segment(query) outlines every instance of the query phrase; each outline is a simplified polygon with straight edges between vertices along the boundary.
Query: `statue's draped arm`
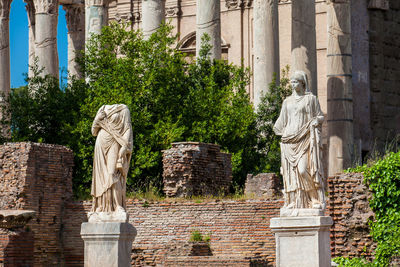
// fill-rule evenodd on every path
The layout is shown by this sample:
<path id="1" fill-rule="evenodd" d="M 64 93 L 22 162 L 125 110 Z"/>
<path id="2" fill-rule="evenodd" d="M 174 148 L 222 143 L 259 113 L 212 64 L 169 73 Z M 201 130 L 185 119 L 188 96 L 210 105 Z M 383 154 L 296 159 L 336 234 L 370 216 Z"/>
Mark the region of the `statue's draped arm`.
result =
<path id="1" fill-rule="evenodd" d="M 282 105 L 282 107 L 279 118 L 277 120 L 274 125 L 273 129 L 276 135 L 278 135 L 282 136 L 287 123 L 287 113 L 286 109 L 287 101 L 285 100 Z"/>

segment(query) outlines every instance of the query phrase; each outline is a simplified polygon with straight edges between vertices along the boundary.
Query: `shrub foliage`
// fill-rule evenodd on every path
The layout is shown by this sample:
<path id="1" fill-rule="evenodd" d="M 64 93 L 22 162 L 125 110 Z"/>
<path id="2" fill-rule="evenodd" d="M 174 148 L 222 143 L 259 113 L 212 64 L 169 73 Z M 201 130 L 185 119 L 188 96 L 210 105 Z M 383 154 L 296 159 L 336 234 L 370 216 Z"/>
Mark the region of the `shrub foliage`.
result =
<path id="1" fill-rule="evenodd" d="M 65 145 L 73 149 L 75 156 L 74 191 L 77 197 L 89 196 L 92 167 L 92 161 L 95 139 L 91 134 L 91 125 L 97 111 L 104 104 L 124 103 L 129 107 L 131 114 L 134 145 L 130 171 L 127 178 L 128 191 L 144 191 L 148 188 L 162 188 L 162 150 L 169 148 L 172 142 L 183 141 L 195 141 L 220 144 L 223 151 L 232 153 L 233 176 L 235 189 L 243 187 L 247 173 L 279 170 L 278 156 L 279 143 L 271 131 L 271 125 L 278 117 L 284 88 L 273 83 L 270 87 L 270 93 L 266 95 L 259 112 L 255 113 L 245 89 L 249 86 L 249 71 L 243 67 L 231 65 L 222 60 L 210 60 L 208 56 L 210 49 L 207 36 L 204 37 L 200 57 L 194 61 L 175 48 L 177 38 L 171 35 L 171 27 L 165 24 L 147 40 L 143 40 L 141 31 L 125 30 L 130 26 L 126 24 L 112 24 L 108 27 L 103 27 L 101 35 L 94 35 L 87 43 L 85 54 L 79 60 L 81 69 L 87 79 L 77 79 L 71 76 L 68 83 L 60 86 L 57 80 L 49 76 L 44 76 L 34 67 L 34 76 L 27 79 L 29 85 L 13 90 L 10 99 L 11 103 L 12 141 L 28 141 L 52 143 Z M 282 80 L 281 85 L 286 86 L 288 81 Z M 265 103 L 271 103 L 271 108 Z"/>

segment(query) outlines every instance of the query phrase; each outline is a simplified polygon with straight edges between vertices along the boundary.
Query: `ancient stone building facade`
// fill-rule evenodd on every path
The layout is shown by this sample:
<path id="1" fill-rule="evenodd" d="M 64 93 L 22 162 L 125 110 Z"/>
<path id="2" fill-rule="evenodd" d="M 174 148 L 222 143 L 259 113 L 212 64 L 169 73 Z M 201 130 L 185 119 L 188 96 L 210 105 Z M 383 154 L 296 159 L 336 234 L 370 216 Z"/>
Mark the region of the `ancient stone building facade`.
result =
<path id="1" fill-rule="evenodd" d="M 39 60 L 39 66 L 44 67 L 45 72 L 58 76 L 58 61 L 56 39 L 58 5 L 64 5 L 68 28 L 69 72 L 81 75 L 74 60 L 78 50 L 83 49 L 85 40 L 93 33 L 97 33 L 111 20 L 115 21 L 128 20 L 133 22 L 133 29 L 143 29 L 146 35 L 154 31 L 162 20 L 168 20 L 179 35 L 177 46 L 186 53 L 195 54 L 200 38 L 195 32 L 206 32 L 210 35 L 213 46 L 212 57 L 225 59 L 232 63 L 250 68 L 253 74 L 251 84 L 248 89 L 250 98 L 257 105 L 263 92 L 267 89 L 273 73 L 289 64 L 294 69 L 301 69 L 309 73 L 311 89 L 317 94 L 326 118 L 323 128 L 324 144 L 329 150 L 329 173 L 333 174 L 360 159 L 363 154 L 376 148 L 382 148 L 400 132 L 400 62 L 399 58 L 400 40 L 400 4 L 397 0 L 221 0 L 80 0 L 25 0 L 29 22 L 30 64 L 36 55 Z M 11 0 L 0 0 L 0 80 L 0 93 L 9 94 L 9 67 L 8 20 Z"/>

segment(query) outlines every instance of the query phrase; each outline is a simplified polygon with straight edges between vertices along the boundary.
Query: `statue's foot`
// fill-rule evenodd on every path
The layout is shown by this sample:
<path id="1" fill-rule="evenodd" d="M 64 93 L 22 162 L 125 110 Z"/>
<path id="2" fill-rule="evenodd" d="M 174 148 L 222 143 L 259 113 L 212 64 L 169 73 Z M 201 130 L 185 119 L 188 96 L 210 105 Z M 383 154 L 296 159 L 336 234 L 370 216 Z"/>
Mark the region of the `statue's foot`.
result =
<path id="1" fill-rule="evenodd" d="M 115 212 L 125 212 L 125 209 L 121 206 L 117 206 L 115 210 Z"/>
<path id="2" fill-rule="evenodd" d="M 294 203 L 291 203 L 289 204 L 285 207 L 283 208 L 289 209 L 293 209 L 294 207 Z"/>
<path id="3" fill-rule="evenodd" d="M 315 203 L 313 200 L 312 207 L 314 209 L 322 209 L 322 204 L 319 202 L 315 201 Z"/>

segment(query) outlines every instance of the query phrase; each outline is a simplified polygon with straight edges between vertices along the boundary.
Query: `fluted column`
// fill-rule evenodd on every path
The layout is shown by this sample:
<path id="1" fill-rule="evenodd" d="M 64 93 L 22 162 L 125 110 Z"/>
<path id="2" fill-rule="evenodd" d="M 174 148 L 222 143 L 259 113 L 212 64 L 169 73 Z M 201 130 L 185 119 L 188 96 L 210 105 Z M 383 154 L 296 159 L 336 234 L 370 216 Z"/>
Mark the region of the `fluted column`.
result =
<path id="1" fill-rule="evenodd" d="M 70 75 L 74 75 L 78 78 L 82 78 L 82 74 L 79 69 L 79 66 L 76 61 L 80 54 L 84 50 L 85 42 L 85 22 L 84 5 L 64 5 L 63 8 L 66 12 L 66 19 L 68 31 L 68 70 Z"/>
<path id="2" fill-rule="evenodd" d="M 353 110 L 352 87 L 352 61 L 351 38 L 351 9 L 350 0 L 344 0 L 336 1 L 330 0 L 327 4 L 328 45 L 327 50 L 327 78 L 328 82 L 327 87 L 328 115 L 327 123 L 328 127 L 329 149 L 329 175 L 333 175 L 351 166 L 353 158 L 353 152 L 354 148 L 353 139 Z"/>
<path id="3" fill-rule="evenodd" d="M 7 108 L 8 99 L 10 92 L 10 61 L 9 38 L 9 18 L 10 8 L 12 0 L 0 0 L 0 106 L 0 120 L 7 120 L 7 113 L 3 108 Z M 1 129 L 0 134 L 4 137 L 10 137 L 10 126 L 0 125 Z"/>
<path id="4" fill-rule="evenodd" d="M 206 32 L 210 38 L 210 43 L 211 47 L 210 56 L 211 59 L 221 59 L 221 33 L 220 10 L 220 1 L 214 0 L 197 0 L 197 9 L 196 20 L 197 24 L 196 37 L 196 57 L 199 57 L 199 54 L 201 46 L 201 38 Z"/>
<path id="5" fill-rule="evenodd" d="M 315 7 L 315 0 L 292 0 L 292 63 L 291 67 L 292 71 L 300 70 L 305 71 L 308 77 L 311 91 L 317 96 L 317 68 L 316 41 L 315 16 L 316 18 Z"/>
<path id="6" fill-rule="evenodd" d="M 260 104 L 262 95 L 268 90 L 269 85 L 273 80 L 273 74 L 276 73 L 278 82 L 280 73 L 279 64 L 279 39 L 278 4 L 278 0 L 255 0 L 254 3 L 253 14 L 254 20 L 254 41 L 253 45 L 254 53 L 254 106 L 257 110 L 258 105 Z"/>
<path id="7" fill-rule="evenodd" d="M 40 69 L 43 68 L 43 75 L 49 74 L 57 78 L 59 77 L 59 64 L 57 46 L 57 32 L 58 14 L 59 0 L 33 0 L 35 8 L 35 55 L 38 59 L 38 66 Z"/>
<path id="8" fill-rule="evenodd" d="M 102 27 L 107 25 L 108 17 L 108 8 L 109 0 L 85 0 L 85 40 L 87 41 L 90 37 L 91 34 L 100 34 Z"/>
<path id="9" fill-rule="evenodd" d="M 143 0 L 142 3 L 142 24 L 143 34 L 145 39 L 149 38 L 153 32 L 154 32 L 159 28 L 161 23 L 165 21 L 165 0 Z"/>
<path id="10" fill-rule="evenodd" d="M 34 5 L 33 0 L 23 0 L 26 4 L 25 8 L 26 8 L 27 13 L 28 17 L 29 39 L 29 60 L 28 64 L 29 64 L 28 76 L 31 77 L 33 76 L 33 72 L 30 67 L 34 65 L 35 57 L 35 9 Z"/>

